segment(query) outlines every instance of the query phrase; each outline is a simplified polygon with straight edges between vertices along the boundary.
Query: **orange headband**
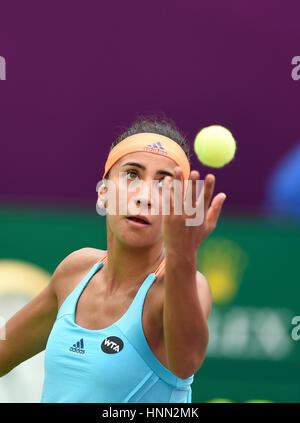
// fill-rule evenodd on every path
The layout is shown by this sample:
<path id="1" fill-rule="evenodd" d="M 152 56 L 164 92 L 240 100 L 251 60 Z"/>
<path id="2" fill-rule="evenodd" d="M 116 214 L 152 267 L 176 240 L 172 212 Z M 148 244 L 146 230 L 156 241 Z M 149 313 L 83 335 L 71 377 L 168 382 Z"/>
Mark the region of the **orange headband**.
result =
<path id="1" fill-rule="evenodd" d="M 147 152 L 155 154 L 162 155 L 171 159 L 182 169 L 183 175 L 183 179 L 188 179 L 190 174 L 190 165 L 187 157 L 184 151 L 178 143 L 167 137 L 159 134 L 151 133 L 138 133 L 125 138 L 112 149 L 109 154 L 105 164 L 105 171 L 102 178 L 103 180 L 107 173 L 114 164 L 121 158 L 129 153 L 138 152 Z"/>

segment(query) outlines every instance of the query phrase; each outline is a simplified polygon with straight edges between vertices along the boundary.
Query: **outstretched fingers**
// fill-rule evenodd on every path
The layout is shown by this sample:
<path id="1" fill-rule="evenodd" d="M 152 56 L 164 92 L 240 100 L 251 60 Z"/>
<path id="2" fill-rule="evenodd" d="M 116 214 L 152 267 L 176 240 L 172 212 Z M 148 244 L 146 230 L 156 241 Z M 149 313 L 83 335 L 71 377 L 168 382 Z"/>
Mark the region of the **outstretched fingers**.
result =
<path id="1" fill-rule="evenodd" d="M 224 202 L 226 198 L 226 194 L 224 193 L 218 193 L 213 199 L 210 207 L 207 213 L 206 218 L 206 222 L 209 232 L 210 232 L 215 228 L 220 215 L 221 210 Z"/>
<path id="2" fill-rule="evenodd" d="M 185 185 L 184 186 L 184 191 L 183 196 L 185 203 L 188 199 L 190 206 L 194 209 L 195 209 L 197 204 L 197 191 L 200 181 L 200 173 L 196 170 L 192 170 L 190 173 L 188 180 L 184 181 Z"/>
<path id="3" fill-rule="evenodd" d="M 215 184 L 215 176 L 212 174 L 207 174 L 204 181 L 204 215 L 206 216 L 207 213 L 209 208 L 209 205 L 211 201 L 213 195 Z"/>

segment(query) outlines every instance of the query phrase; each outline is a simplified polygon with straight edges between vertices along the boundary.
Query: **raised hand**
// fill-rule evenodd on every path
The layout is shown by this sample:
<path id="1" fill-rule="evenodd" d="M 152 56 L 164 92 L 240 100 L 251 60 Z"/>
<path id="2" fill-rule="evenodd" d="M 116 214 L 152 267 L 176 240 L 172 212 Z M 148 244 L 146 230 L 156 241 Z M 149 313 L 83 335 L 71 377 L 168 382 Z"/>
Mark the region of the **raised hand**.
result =
<path id="1" fill-rule="evenodd" d="M 162 223 L 162 230 L 164 245 L 167 252 L 176 251 L 177 254 L 184 253 L 188 251 L 195 252 L 199 246 L 216 227 L 224 201 L 227 195 L 223 193 L 218 194 L 212 199 L 215 183 L 215 176 L 211 174 L 206 175 L 201 193 L 197 200 L 196 195 L 196 181 L 200 179 L 200 173 L 196 170 L 191 170 L 185 195 L 183 183 L 181 191 L 174 189 L 175 184 L 171 184 L 172 179 L 168 175 L 165 179 L 166 184 L 170 184 L 170 214 L 163 214 Z M 193 215 L 186 214 L 185 208 L 184 204 L 187 198 L 192 195 L 192 207 L 196 210 Z M 183 182 L 182 169 L 176 165 L 174 172 L 174 176 L 173 181 Z M 199 224 L 193 226 L 187 225 L 187 221 L 197 216 L 197 210 L 199 214 L 203 214 L 203 218 Z M 174 200 L 178 205 L 180 201 L 182 205 L 182 214 L 174 214 Z M 165 197 L 163 201 L 169 200 Z"/>

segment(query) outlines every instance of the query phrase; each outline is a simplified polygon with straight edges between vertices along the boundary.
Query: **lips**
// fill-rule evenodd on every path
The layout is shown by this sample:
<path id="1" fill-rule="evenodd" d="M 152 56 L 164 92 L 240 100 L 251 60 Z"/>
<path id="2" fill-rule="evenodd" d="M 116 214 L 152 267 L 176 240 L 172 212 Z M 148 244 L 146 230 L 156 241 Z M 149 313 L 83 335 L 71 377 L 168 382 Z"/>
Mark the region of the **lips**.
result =
<path id="1" fill-rule="evenodd" d="M 132 216 L 127 216 L 127 219 L 138 223 L 145 224 L 150 224 L 149 220 L 144 216 L 140 215 L 134 215 Z"/>

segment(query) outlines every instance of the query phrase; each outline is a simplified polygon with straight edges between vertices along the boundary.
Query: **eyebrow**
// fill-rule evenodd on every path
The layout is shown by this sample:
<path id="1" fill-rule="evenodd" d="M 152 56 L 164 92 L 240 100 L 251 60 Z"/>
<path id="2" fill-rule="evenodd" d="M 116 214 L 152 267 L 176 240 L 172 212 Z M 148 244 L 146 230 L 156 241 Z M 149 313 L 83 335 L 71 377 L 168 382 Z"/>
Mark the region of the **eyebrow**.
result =
<path id="1" fill-rule="evenodd" d="M 139 168 L 143 170 L 147 170 L 145 169 L 147 168 L 139 163 L 133 162 L 126 162 L 122 167 L 129 165 L 138 167 Z M 171 172 L 164 170 L 159 170 L 155 173 L 158 174 L 165 175 L 173 177 L 174 176 Z"/>

